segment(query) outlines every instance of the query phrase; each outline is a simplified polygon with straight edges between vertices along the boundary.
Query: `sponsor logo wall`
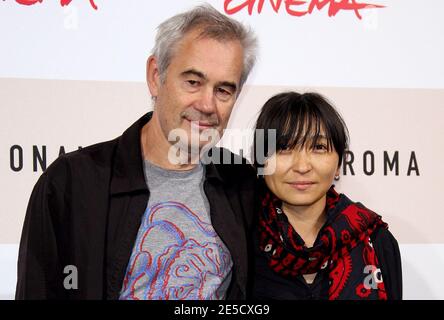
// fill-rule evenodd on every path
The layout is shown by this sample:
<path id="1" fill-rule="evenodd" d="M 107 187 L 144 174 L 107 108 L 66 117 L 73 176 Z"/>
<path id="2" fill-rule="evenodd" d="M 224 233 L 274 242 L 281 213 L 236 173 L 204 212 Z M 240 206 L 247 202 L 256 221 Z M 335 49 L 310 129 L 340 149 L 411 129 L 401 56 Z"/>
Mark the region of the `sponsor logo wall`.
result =
<path id="1" fill-rule="evenodd" d="M 208 1 L 222 12 L 251 25 L 260 38 L 260 54 L 258 63 L 238 101 L 229 123 L 229 129 L 220 144 L 248 156 L 254 122 L 261 106 L 271 95 L 285 90 L 316 91 L 328 97 L 340 111 L 348 125 L 351 137 L 351 149 L 343 165 L 338 189 L 382 215 L 399 242 L 403 261 L 404 295 L 405 299 L 443 299 L 444 280 L 439 276 L 444 264 L 444 233 L 440 231 L 444 218 L 440 203 L 444 173 L 444 65 L 441 60 L 444 55 L 444 45 L 441 33 L 444 23 L 439 14 L 444 8 L 444 3 L 438 0 L 414 1 L 385 1 L 381 0 L 353 1 L 302 1 L 297 5 L 290 1 L 215 1 Z M 58 155 L 95 143 L 115 138 L 143 114 L 151 109 L 148 91 L 144 81 L 145 63 L 153 44 L 155 28 L 163 19 L 201 2 L 197 1 L 167 1 L 160 3 L 149 1 L 64 0 L 60 1 L 0 1 L 0 23 L 2 38 L 0 57 L 0 197 L 0 299 L 12 299 L 15 291 L 17 249 L 27 203 L 34 184 L 42 173 Z"/>

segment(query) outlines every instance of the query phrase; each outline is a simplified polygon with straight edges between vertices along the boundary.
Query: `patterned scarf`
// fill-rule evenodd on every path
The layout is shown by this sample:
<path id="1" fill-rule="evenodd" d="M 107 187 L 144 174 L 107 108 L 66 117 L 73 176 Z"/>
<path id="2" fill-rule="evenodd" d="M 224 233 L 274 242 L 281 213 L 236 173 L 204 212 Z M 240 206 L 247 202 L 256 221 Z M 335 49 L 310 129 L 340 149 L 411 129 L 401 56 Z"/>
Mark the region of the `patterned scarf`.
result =
<path id="1" fill-rule="evenodd" d="M 366 208 L 361 203 L 354 203 L 343 194 L 339 195 L 332 186 L 328 192 L 326 208 L 327 220 L 312 248 L 305 247 L 304 242 L 288 221 L 281 208 L 282 202 L 268 190 L 262 198 L 262 206 L 259 221 L 259 247 L 266 255 L 269 267 L 275 272 L 285 277 L 294 277 L 300 275 L 315 273 L 328 268 L 329 280 L 329 300 L 344 299 L 354 300 L 359 299 L 377 299 L 386 300 L 387 297 L 377 257 L 373 248 L 370 237 L 374 231 L 381 227 L 387 228 L 387 224 L 383 222 L 380 216 Z"/>

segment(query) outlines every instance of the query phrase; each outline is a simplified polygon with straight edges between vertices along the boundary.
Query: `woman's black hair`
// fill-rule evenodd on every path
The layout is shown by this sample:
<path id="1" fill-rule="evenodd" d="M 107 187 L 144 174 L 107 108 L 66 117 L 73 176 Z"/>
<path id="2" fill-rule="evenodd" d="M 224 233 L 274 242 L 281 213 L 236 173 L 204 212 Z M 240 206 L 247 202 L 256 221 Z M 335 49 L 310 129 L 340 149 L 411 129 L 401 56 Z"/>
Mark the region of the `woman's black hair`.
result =
<path id="1" fill-rule="evenodd" d="M 348 129 L 343 119 L 336 109 L 321 95 L 317 93 L 311 92 L 301 94 L 296 92 L 284 92 L 271 97 L 264 105 L 256 122 L 252 156 L 253 165 L 257 169 L 264 166 L 264 161 L 259 161 L 258 150 L 263 150 L 263 156 L 268 157 L 277 152 L 287 149 L 292 149 L 297 146 L 302 147 L 306 147 L 306 143 L 310 143 L 309 147 L 313 148 L 323 133 L 327 141 L 329 152 L 333 146 L 339 157 L 338 167 L 340 167 L 343 159 L 344 152 L 348 149 L 349 141 Z M 268 132 L 275 129 L 276 133 L 276 142 L 275 149 L 269 149 L 269 137 Z M 264 135 L 257 135 L 257 129 L 264 129 Z"/>

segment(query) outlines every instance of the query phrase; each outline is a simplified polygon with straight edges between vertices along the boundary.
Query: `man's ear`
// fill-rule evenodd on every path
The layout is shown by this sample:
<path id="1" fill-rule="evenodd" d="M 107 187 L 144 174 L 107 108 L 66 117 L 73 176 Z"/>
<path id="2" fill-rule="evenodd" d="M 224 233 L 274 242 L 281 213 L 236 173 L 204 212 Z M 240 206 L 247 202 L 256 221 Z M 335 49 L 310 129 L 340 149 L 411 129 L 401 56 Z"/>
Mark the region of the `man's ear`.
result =
<path id="1" fill-rule="evenodd" d="M 152 55 L 148 58 L 146 68 L 146 76 L 148 87 L 152 97 L 157 97 L 158 95 L 159 90 L 160 86 L 160 75 L 157 62 L 157 58 L 153 55 Z"/>

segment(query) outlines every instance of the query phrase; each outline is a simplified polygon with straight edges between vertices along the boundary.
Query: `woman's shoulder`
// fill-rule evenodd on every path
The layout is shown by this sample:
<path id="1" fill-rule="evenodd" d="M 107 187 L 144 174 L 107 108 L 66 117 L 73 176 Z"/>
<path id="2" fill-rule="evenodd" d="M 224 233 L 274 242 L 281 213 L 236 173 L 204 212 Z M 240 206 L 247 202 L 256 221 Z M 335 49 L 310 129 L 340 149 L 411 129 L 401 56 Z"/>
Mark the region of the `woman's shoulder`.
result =
<path id="1" fill-rule="evenodd" d="M 393 234 L 389 231 L 388 227 L 382 225 L 374 231 L 370 237 L 373 244 L 383 248 L 390 249 L 390 248 L 399 250 L 398 242 L 397 241 Z M 356 202 L 349 198 L 346 194 L 340 193 L 339 196 L 340 200 L 339 203 L 343 206 L 347 207 L 351 205 L 355 205 L 356 206 L 364 209 L 370 212 L 375 212 L 360 202 Z M 376 213 L 380 218 L 380 216 Z"/>
<path id="2" fill-rule="evenodd" d="M 371 236 L 372 244 L 379 262 L 388 297 L 390 300 L 402 300 L 402 272 L 401 257 L 398 242 L 391 232 L 386 228 L 380 226 Z"/>
<path id="3" fill-rule="evenodd" d="M 402 299 L 402 273 L 401 256 L 398 242 L 386 224 L 382 224 L 369 236 L 379 262 L 379 264 L 385 285 L 388 299 L 393 300 L 398 300 Z M 373 211 L 360 202 L 355 202 L 351 200 L 345 195 L 341 194 L 345 200 L 342 200 L 350 205 L 350 203 L 356 204 L 358 206 L 373 212 Z"/>
<path id="4" fill-rule="evenodd" d="M 379 227 L 370 237 L 374 246 L 378 246 L 382 248 L 389 249 L 398 249 L 399 251 L 399 246 L 397 241 L 393 234 L 390 232 L 388 228 L 383 227 Z"/>

